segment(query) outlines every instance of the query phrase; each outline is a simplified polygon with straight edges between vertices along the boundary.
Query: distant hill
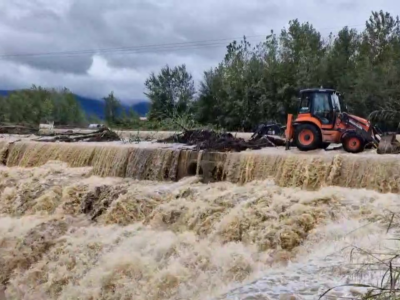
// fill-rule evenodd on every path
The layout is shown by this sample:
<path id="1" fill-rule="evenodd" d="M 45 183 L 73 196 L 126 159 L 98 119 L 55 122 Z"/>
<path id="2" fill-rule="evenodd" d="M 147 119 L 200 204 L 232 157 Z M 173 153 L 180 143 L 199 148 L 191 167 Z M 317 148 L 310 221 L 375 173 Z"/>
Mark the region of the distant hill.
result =
<path id="1" fill-rule="evenodd" d="M 104 120 L 104 110 L 105 104 L 103 100 L 96 99 L 80 96 L 75 94 L 76 99 L 80 104 L 86 115 L 93 115 L 97 117 L 102 120 Z M 145 116 L 148 112 L 150 108 L 150 102 L 144 100 L 140 100 L 139 102 L 133 105 L 129 105 L 123 104 L 123 108 L 127 111 L 132 108 L 141 116 Z M 8 90 L 0 90 L 0 96 L 6 96 L 13 91 Z"/>
<path id="2" fill-rule="evenodd" d="M 105 103 L 103 100 L 99 100 L 90 98 L 83 97 L 75 94 L 77 100 L 87 115 L 94 115 L 103 120 L 105 116 L 104 115 L 104 111 Z M 143 100 L 131 106 L 129 105 L 123 104 L 123 108 L 128 112 L 132 108 L 137 113 L 141 116 L 145 116 L 148 112 L 150 108 L 150 102 Z"/>

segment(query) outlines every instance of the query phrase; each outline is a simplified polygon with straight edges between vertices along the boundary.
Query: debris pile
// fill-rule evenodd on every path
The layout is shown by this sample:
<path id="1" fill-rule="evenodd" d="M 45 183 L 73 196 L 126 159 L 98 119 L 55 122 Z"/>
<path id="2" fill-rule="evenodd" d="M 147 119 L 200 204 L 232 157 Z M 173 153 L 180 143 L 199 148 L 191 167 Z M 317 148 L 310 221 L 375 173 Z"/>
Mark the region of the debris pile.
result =
<path id="1" fill-rule="evenodd" d="M 88 133 L 75 133 L 71 131 L 63 132 L 65 133 L 55 134 L 50 135 L 48 134 L 44 135 L 43 137 L 35 140 L 41 142 L 81 142 L 79 141 L 86 142 L 100 142 L 119 141 L 121 140 L 119 136 L 113 131 L 107 128 L 102 128 L 96 131 Z"/>
<path id="2" fill-rule="evenodd" d="M 382 136 L 377 151 L 378 154 L 400 154 L 400 143 L 397 139 L 396 137 L 396 133 L 391 133 L 393 134 L 388 134 L 384 136 Z"/>
<path id="3" fill-rule="evenodd" d="M 234 136 L 230 133 L 220 133 L 210 130 L 184 130 L 182 133 L 174 135 L 166 139 L 160 140 L 158 142 L 169 143 L 180 143 L 195 147 L 196 150 L 203 150 L 223 152 L 239 152 L 247 150 L 247 149 L 256 150 L 266 147 L 285 146 L 285 140 L 278 136 L 267 135 L 259 136 L 248 141 Z"/>
<path id="4" fill-rule="evenodd" d="M 256 138 L 260 138 L 263 136 L 268 135 L 272 135 L 283 136 L 284 134 L 284 130 L 287 127 L 275 122 L 267 122 L 265 123 L 259 124 L 255 130 L 252 136 L 252 139 Z"/>

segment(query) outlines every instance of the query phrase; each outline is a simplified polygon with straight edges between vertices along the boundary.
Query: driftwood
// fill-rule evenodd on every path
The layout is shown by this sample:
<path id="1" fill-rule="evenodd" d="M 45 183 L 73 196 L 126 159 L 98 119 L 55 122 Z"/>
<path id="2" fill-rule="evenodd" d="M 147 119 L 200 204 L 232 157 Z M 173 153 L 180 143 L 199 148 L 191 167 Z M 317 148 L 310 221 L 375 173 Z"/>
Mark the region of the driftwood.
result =
<path id="1" fill-rule="evenodd" d="M 67 130 L 67 131 L 56 133 L 58 132 L 47 132 L 43 131 L 38 133 L 37 136 L 46 137 L 63 136 L 75 136 L 82 135 L 82 133 L 77 132 L 73 132 L 73 130 Z"/>
<path id="2" fill-rule="evenodd" d="M 99 130 L 94 132 L 88 133 L 63 133 L 53 136 L 47 135 L 42 138 L 33 141 L 44 142 L 77 142 L 81 141 L 88 142 L 96 142 L 117 141 L 121 141 L 120 137 L 113 131 L 112 131 L 107 128 L 102 128 Z"/>
<path id="3" fill-rule="evenodd" d="M 208 130 L 185 130 L 184 132 L 160 141 L 158 142 L 171 143 L 182 143 L 187 145 L 194 146 L 196 150 L 200 150 L 224 152 L 240 152 L 248 149 L 255 150 L 267 147 L 285 146 L 285 140 L 279 136 L 265 135 L 260 138 L 252 139 L 248 141 L 241 138 L 238 138 L 229 133 L 220 133 Z"/>

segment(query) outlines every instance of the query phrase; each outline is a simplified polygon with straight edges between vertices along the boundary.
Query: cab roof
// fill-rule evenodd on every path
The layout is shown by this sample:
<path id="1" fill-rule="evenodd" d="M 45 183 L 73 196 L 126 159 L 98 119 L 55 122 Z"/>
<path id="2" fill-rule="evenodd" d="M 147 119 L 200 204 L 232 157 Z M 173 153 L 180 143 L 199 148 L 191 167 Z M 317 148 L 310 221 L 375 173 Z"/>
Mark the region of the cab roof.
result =
<path id="1" fill-rule="evenodd" d="M 308 88 L 310 89 L 306 89 L 300 90 L 300 93 L 309 92 L 328 92 L 332 93 L 337 92 L 335 89 L 331 89 L 317 88 Z"/>

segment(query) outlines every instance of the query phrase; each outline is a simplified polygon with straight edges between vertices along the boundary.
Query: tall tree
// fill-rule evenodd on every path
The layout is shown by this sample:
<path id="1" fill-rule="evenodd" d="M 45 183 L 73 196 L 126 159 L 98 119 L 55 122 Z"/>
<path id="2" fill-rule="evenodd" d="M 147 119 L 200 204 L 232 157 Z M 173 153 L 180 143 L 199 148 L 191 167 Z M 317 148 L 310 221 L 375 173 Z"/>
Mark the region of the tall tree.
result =
<path id="1" fill-rule="evenodd" d="M 378 109 L 400 109 L 400 78 L 399 58 L 400 52 L 399 44 L 400 34 L 400 23 L 398 17 L 394 18 L 389 13 L 379 12 L 373 12 L 366 24 L 366 29 L 362 33 L 356 64 L 356 82 L 353 95 L 354 101 L 354 108 L 357 108 L 360 114 L 367 115 L 370 111 Z"/>
<path id="2" fill-rule="evenodd" d="M 153 73 L 150 76 L 145 82 L 146 92 L 146 96 L 148 96 L 152 103 L 149 114 L 149 119 L 160 119 L 171 116 L 175 113 L 183 113 L 188 111 L 195 93 L 194 82 L 191 74 L 187 70 L 185 65 L 177 66 L 171 69 L 167 64 L 157 75 Z"/>
<path id="3" fill-rule="evenodd" d="M 120 101 L 116 98 L 115 97 L 113 92 L 111 92 L 107 97 L 103 98 L 105 102 L 105 118 L 106 122 L 110 124 L 114 124 L 117 122 L 118 118 L 118 113 L 121 108 L 121 106 Z"/>
<path id="4" fill-rule="evenodd" d="M 196 121 L 202 124 L 208 124 L 223 123 L 223 109 L 221 105 L 225 97 L 222 95 L 223 91 L 221 90 L 222 86 L 222 75 L 221 68 L 217 68 L 205 71 L 203 76 L 204 78 L 202 82 L 200 82 L 199 97 L 192 107 L 194 108 Z"/>

